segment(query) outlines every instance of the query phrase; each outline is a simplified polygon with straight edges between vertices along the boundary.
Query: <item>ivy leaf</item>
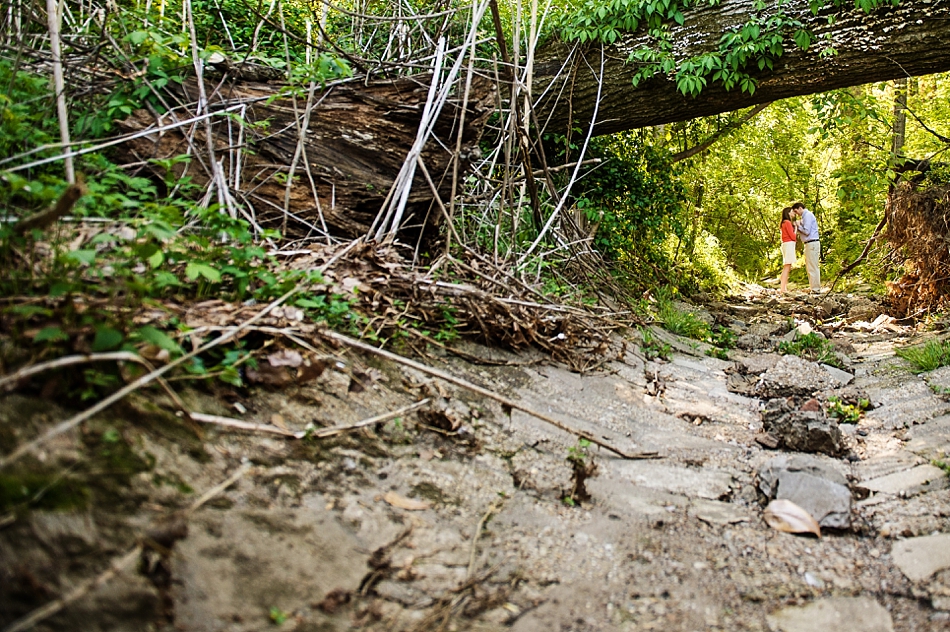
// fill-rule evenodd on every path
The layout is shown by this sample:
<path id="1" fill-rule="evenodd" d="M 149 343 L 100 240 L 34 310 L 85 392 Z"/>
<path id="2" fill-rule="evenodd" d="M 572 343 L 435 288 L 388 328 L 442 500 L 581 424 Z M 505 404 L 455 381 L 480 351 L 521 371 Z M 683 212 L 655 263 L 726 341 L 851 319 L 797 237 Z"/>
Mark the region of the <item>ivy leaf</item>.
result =
<path id="1" fill-rule="evenodd" d="M 221 273 L 216 269 L 206 264 L 197 262 L 189 262 L 186 267 L 185 274 L 188 279 L 194 281 L 200 276 L 213 283 L 221 282 Z"/>

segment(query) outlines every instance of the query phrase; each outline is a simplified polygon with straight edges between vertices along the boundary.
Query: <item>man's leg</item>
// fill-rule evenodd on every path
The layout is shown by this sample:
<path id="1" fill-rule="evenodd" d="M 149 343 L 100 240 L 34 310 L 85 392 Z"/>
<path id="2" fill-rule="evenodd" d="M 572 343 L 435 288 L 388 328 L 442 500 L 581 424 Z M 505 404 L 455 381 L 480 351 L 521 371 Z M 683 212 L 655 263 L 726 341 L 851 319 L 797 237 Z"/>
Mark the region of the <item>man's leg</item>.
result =
<path id="1" fill-rule="evenodd" d="M 820 242 L 816 241 L 810 243 L 804 244 L 804 250 L 806 269 L 811 290 L 815 291 L 821 289 L 819 260 L 820 258 Z"/>

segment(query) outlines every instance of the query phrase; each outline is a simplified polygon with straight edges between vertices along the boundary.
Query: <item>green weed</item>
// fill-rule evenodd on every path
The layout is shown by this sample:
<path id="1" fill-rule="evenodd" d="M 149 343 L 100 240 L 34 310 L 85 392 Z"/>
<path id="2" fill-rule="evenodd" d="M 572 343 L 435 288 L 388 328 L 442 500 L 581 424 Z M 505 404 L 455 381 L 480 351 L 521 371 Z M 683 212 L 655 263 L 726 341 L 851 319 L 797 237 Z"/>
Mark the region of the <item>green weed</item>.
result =
<path id="1" fill-rule="evenodd" d="M 281 610 L 278 607 L 274 606 L 269 609 L 269 617 L 272 622 L 276 625 L 281 625 L 289 619 L 290 614 Z"/>
<path id="2" fill-rule="evenodd" d="M 672 349 L 670 345 L 663 342 L 654 337 L 650 330 L 645 328 L 640 330 L 641 336 L 641 349 L 644 355 L 647 360 L 653 360 L 657 358 L 668 361 L 672 356 Z"/>
<path id="3" fill-rule="evenodd" d="M 577 444 L 569 448 L 566 459 L 572 468 L 572 490 L 562 497 L 562 502 L 572 507 L 579 503 L 590 499 L 590 495 L 586 488 L 585 481 L 589 478 L 596 475 L 598 467 L 590 451 L 591 441 L 579 437 Z"/>
<path id="4" fill-rule="evenodd" d="M 784 355 L 795 355 L 811 361 L 822 363 L 841 368 L 841 363 L 836 355 L 832 344 L 816 332 L 810 332 L 790 341 L 785 341 L 779 344 L 778 351 Z"/>
<path id="5" fill-rule="evenodd" d="M 857 404 L 849 404 L 836 397 L 830 397 L 828 400 L 828 406 L 827 411 L 829 415 L 836 418 L 839 423 L 856 424 L 859 422 L 864 413 L 870 406 L 869 400 L 865 399 L 858 400 Z"/>
<path id="6" fill-rule="evenodd" d="M 896 355 L 908 361 L 919 370 L 924 372 L 933 370 L 940 367 L 950 365 L 950 341 L 943 341 L 931 340 L 924 344 L 911 347 L 907 347 L 896 350 Z"/>
<path id="7" fill-rule="evenodd" d="M 664 328 L 674 334 L 700 340 L 706 340 L 710 335 L 709 325 L 692 312 L 679 310 L 669 301 L 660 301 L 658 311 L 658 318 L 662 323 Z"/>

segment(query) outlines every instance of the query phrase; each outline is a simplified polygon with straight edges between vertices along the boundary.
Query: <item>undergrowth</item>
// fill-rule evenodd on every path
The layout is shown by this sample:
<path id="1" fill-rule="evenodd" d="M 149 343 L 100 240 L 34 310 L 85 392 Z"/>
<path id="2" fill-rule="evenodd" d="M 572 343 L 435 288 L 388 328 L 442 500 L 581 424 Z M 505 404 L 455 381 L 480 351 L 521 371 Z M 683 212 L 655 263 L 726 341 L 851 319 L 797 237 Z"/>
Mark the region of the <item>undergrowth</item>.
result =
<path id="1" fill-rule="evenodd" d="M 811 361 L 822 363 L 841 368 L 841 362 L 838 358 L 831 342 L 815 332 L 809 332 L 790 341 L 784 341 L 778 345 L 778 352 L 784 355 L 795 355 Z"/>
<path id="2" fill-rule="evenodd" d="M 310 321 L 353 332 L 358 320 L 347 297 L 330 292 L 319 271 L 284 269 L 264 244 L 280 239 L 276 230 L 255 230 L 247 220 L 214 204 L 204 205 L 199 200 L 201 191 L 187 179 L 175 180 L 168 162 L 188 162 L 186 155 L 160 165 L 169 174 L 165 182 L 157 182 L 112 163 L 105 154 L 92 153 L 79 157 L 76 165 L 86 191 L 67 218 L 44 229 L 17 230 L 17 222 L 53 205 L 68 188 L 55 163 L 20 171 L 0 171 L 0 206 L 4 210 L 0 231 L 0 295 L 7 297 L 0 311 L 0 330 L 13 344 L 5 346 L 0 362 L 8 366 L 29 359 L 35 362 L 67 354 L 129 350 L 153 360 L 168 361 L 185 353 L 184 339 L 196 344 L 190 328 L 166 307 L 215 298 L 235 305 L 265 304 L 297 287 L 304 288 L 291 301 Z M 56 141 L 56 123 L 39 104 L 52 104 L 48 81 L 26 72 L 16 71 L 0 59 L 0 83 L 11 88 L 0 100 L 0 160 Z M 190 360 L 184 368 L 195 377 L 213 375 L 236 386 L 243 382 L 237 365 L 254 362 L 245 343 L 234 343 Z M 84 383 L 74 394 L 85 400 L 118 385 L 120 376 L 96 369 L 73 374 L 74 381 Z M 142 311 L 165 312 L 164 316 L 142 319 Z M 174 197 L 163 194 L 175 189 Z"/>
<path id="3" fill-rule="evenodd" d="M 925 372 L 930 371 L 945 366 L 950 365 L 950 341 L 943 341 L 931 340 L 924 344 L 910 347 L 901 348 L 896 350 L 897 355 L 911 363 L 917 370 Z"/>

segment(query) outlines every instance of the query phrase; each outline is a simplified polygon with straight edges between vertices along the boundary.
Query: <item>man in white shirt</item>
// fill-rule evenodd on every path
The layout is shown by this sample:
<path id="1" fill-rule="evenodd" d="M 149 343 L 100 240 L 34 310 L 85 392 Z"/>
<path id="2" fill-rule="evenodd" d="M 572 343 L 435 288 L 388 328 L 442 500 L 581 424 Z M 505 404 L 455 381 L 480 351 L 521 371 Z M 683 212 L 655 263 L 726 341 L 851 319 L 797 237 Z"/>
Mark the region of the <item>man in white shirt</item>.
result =
<path id="1" fill-rule="evenodd" d="M 818 293 L 821 289 L 820 276 L 820 246 L 818 225 L 814 214 L 806 208 L 803 203 L 797 202 L 792 205 L 792 212 L 798 218 L 797 233 L 804 246 L 805 264 L 811 290 Z"/>

